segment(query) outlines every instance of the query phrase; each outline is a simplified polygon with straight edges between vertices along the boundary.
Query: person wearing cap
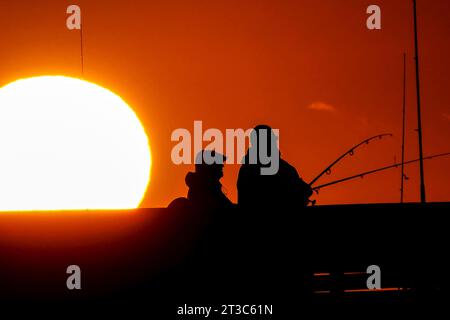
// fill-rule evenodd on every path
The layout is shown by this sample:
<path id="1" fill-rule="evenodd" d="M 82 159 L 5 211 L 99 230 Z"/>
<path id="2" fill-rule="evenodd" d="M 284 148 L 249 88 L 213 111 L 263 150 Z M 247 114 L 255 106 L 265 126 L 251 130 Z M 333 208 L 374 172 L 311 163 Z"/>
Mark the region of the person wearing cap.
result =
<path id="1" fill-rule="evenodd" d="M 229 209 L 233 207 L 233 204 L 222 191 L 222 185 L 220 180 L 223 176 L 223 169 L 226 158 L 224 155 L 213 150 L 203 150 L 197 154 L 195 161 L 195 172 L 188 172 L 185 178 L 185 182 L 189 189 L 187 198 L 193 206 L 198 208 L 215 210 L 220 209 Z"/>

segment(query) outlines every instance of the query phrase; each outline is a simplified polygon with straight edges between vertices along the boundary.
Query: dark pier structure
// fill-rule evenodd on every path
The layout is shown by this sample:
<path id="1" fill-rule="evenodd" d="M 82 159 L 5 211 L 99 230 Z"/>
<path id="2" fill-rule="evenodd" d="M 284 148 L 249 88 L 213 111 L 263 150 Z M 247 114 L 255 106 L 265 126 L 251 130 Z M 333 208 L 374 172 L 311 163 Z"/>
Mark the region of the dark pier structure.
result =
<path id="1" fill-rule="evenodd" d="M 5 303 L 53 303 L 83 306 L 91 304 L 120 306 L 129 305 L 163 313 L 176 315 L 176 307 L 185 304 L 272 304 L 279 312 L 306 305 L 357 305 L 365 307 L 404 306 L 442 302 L 447 289 L 449 264 L 447 254 L 449 236 L 446 216 L 450 208 L 450 203 L 406 204 L 380 204 L 323 206 L 307 207 L 302 212 L 276 211 L 252 213 L 235 210 L 228 212 L 202 212 L 194 210 L 145 209 L 110 211 L 17 212 L 0 214 L 0 302 Z M 81 269 L 81 290 L 68 290 L 66 268 L 71 265 L 78 265 Z M 369 290 L 366 284 L 369 275 L 366 271 L 371 264 L 380 267 L 381 289 Z"/>

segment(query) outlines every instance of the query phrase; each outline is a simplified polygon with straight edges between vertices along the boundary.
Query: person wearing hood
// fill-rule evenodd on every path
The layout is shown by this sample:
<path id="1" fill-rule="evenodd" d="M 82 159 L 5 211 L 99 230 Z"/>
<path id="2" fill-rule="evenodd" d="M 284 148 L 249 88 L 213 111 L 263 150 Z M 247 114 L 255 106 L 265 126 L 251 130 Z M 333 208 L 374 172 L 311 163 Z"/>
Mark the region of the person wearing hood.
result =
<path id="1" fill-rule="evenodd" d="M 301 179 L 296 169 L 281 157 L 277 141 L 278 138 L 271 127 L 267 125 L 258 125 L 253 130 L 251 137 L 251 146 L 243 159 L 241 167 L 238 176 L 237 186 L 238 192 L 238 206 L 256 212 L 262 210 L 271 210 L 284 208 L 292 210 L 296 210 L 301 209 L 307 205 L 309 197 L 313 194 L 311 187 Z M 261 156 L 264 155 L 269 156 L 267 163 L 263 163 Z"/>

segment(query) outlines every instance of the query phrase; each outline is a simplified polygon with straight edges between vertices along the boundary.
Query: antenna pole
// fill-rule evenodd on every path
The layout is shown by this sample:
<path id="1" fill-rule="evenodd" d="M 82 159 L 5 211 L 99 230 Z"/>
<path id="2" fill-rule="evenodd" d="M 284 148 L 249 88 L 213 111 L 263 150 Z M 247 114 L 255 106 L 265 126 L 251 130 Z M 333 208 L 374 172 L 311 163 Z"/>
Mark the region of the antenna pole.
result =
<path id="1" fill-rule="evenodd" d="M 80 44 L 81 62 L 81 73 L 83 79 L 84 77 L 84 65 L 83 48 L 83 27 L 81 22 L 80 27 Z"/>
<path id="2" fill-rule="evenodd" d="M 415 53 L 415 58 L 416 80 L 417 107 L 417 113 L 418 125 L 417 132 L 418 130 L 419 153 L 420 175 L 420 195 L 421 203 L 426 203 L 426 198 L 424 177 L 423 156 L 422 133 L 421 115 L 420 94 L 419 69 L 419 62 L 418 43 L 417 20 L 416 4 L 416 0 L 413 0 L 414 22 L 414 31 Z"/>
<path id="3" fill-rule="evenodd" d="M 402 140 L 401 167 L 401 178 L 400 199 L 400 203 L 403 203 L 404 187 L 404 179 L 405 181 L 404 174 L 404 159 L 405 151 L 404 153 L 405 147 L 405 123 L 406 101 L 406 55 L 404 52 L 403 57 L 403 99 L 402 132 Z"/>

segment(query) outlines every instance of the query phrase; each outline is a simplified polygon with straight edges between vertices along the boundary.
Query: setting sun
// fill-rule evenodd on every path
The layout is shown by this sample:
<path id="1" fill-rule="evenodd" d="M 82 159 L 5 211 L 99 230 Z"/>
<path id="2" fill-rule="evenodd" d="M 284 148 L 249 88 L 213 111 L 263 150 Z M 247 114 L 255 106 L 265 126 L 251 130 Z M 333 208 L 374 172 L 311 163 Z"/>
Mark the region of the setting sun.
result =
<path id="1" fill-rule="evenodd" d="M 148 139 L 144 129 L 137 116 L 124 100 L 112 92 L 95 84 L 78 79 L 61 76 L 43 76 L 18 80 L 0 88 L 0 147 L 1 151 L 0 164 L 0 210 L 47 210 L 70 209 L 113 209 L 134 208 L 139 205 L 145 193 L 150 179 L 151 157 Z"/>

